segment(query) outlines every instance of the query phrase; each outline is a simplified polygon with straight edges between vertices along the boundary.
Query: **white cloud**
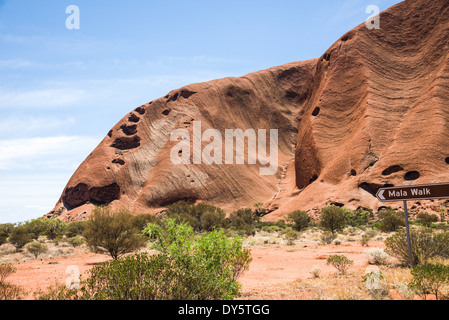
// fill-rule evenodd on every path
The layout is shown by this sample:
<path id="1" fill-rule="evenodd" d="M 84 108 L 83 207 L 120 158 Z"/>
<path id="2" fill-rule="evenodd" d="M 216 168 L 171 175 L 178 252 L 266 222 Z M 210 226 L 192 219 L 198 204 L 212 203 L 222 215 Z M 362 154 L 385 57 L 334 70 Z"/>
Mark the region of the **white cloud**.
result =
<path id="1" fill-rule="evenodd" d="M 43 90 L 20 91 L 0 91 L 0 109 L 9 108 L 49 108 L 71 106 L 78 104 L 87 99 L 87 95 L 85 91 L 80 89 L 41 89 Z"/>
<path id="2" fill-rule="evenodd" d="M 30 61 L 21 59 L 10 59 L 8 60 L 0 60 L 0 68 L 16 69 L 27 68 L 31 67 L 34 64 Z"/>
<path id="3" fill-rule="evenodd" d="M 1 174 L 0 179 L 0 213 L 0 223 L 11 223 L 20 222 L 41 217 L 53 209 L 73 171 L 68 171 L 63 173 L 41 172 L 22 173 L 18 172 Z"/>
<path id="4" fill-rule="evenodd" d="M 9 116 L 11 117 L 4 118 L 0 120 L 0 137 L 16 136 L 18 133 L 22 137 L 31 135 L 35 136 L 41 132 L 48 132 L 48 130 L 55 130 L 61 128 L 65 128 L 72 127 L 76 122 L 73 117 L 69 117 L 64 119 L 53 117 L 44 117 L 22 116 Z"/>
<path id="5" fill-rule="evenodd" d="M 59 136 L 61 137 L 27 138 L 4 140 L 0 140 L 0 170 L 39 169 L 75 169 L 84 159 L 99 143 L 100 139 L 90 137 L 68 136 Z"/>

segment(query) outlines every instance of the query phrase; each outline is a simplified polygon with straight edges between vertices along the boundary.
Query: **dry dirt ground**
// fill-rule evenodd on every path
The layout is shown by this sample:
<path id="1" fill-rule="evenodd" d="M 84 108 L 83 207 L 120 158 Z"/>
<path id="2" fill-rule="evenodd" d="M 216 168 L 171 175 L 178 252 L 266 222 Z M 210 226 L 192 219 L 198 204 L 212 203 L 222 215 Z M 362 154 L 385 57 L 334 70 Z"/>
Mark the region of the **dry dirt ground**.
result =
<path id="1" fill-rule="evenodd" d="M 383 277 L 381 281 L 379 294 L 375 296 L 371 295 L 363 278 L 371 267 L 366 251 L 373 248 L 384 248 L 383 240 L 387 235 L 379 235 L 369 243 L 369 247 L 362 246 L 360 242 L 356 241 L 357 235 L 339 236 L 339 244 L 324 245 L 318 241 L 318 234 L 303 235 L 290 246 L 281 236 L 267 233 L 261 233 L 245 240 L 245 246 L 251 249 L 253 260 L 249 269 L 239 280 L 242 285 L 242 295 L 239 299 L 250 300 L 307 300 L 312 299 L 339 300 L 354 299 L 358 300 L 378 298 L 385 299 L 413 299 L 406 290 L 404 285 L 410 278 L 410 273 L 407 269 L 399 267 L 394 259 L 390 259 L 386 265 L 376 267 L 382 271 Z M 23 252 L 19 253 L 9 252 L 7 246 L 0 247 L 0 263 L 7 262 L 13 263 L 17 269 L 16 273 L 11 276 L 7 281 L 25 289 L 27 293 L 24 299 L 34 299 L 33 292 L 44 290 L 57 282 L 63 284 L 70 275 L 66 273 L 68 266 L 77 266 L 82 275 L 86 275 L 89 269 L 98 264 L 111 258 L 107 256 L 89 252 L 86 247 L 73 248 L 64 243 L 50 245 L 50 251 L 37 260 Z M 327 258 L 334 254 L 344 255 L 354 262 L 346 275 L 339 275 L 336 269 L 331 266 L 327 265 Z M 315 269 L 319 274 L 316 278 L 311 271 Z"/>

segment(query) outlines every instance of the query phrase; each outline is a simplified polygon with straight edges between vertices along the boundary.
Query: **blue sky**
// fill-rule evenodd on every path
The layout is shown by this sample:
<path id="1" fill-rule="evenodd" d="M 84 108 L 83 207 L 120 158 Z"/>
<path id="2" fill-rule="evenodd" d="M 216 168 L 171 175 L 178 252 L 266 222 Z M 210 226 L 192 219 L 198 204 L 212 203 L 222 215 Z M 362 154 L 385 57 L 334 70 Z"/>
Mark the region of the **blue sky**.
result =
<path id="1" fill-rule="evenodd" d="M 313 1 L 291 0 L 135 0 L 129 1 L 107 0 L 0 0 L 0 223 L 24 221 L 42 216 L 53 208 L 70 177 L 85 158 L 124 115 L 134 108 L 164 95 L 170 91 L 193 82 L 200 82 L 228 76 L 241 76 L 251 72 L 294 61 L 319 57 L 342 35 L 368 18 L 366 8 L 373 4 L 384 10 L 401 1 L 393 0 L 317 0 Z M 80 30 L 66 29 L 66 8 L 71 4 L 80 8 Z"/>

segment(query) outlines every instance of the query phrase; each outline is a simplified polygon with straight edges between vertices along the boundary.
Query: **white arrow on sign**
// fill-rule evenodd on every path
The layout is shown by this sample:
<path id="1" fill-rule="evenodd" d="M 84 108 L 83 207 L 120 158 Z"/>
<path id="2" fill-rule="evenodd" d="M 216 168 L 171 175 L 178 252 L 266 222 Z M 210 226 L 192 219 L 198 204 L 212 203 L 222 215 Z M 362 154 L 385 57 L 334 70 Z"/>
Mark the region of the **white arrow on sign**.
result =
<path id="1" fill-rule="evenodd" d="M 380 190 L 377 196 L 382 200 L 386 200 L 386 199 L 383 195 L 385 191 L 386 190 Z"/>

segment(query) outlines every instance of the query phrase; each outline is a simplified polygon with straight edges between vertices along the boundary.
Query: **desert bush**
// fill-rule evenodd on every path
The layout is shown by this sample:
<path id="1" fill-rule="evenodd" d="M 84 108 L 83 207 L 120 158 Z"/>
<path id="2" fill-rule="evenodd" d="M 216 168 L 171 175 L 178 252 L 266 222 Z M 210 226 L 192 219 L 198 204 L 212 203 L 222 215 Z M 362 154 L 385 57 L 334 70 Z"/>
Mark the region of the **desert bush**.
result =
<path id="1" fill-rule="evenodd" d="M 320 277 L 321 269 L 319 266 L 315 265 L 315 267 L 314 265 L 311 271 L 311 273 L 314 279 L 316 279 Z"/>
<path id="2" fill-rule="evenodd" d="M 254 213 L 256 216 L 261 217 L 265 216 L 267 213 L 267 211 L 264 207 L 263 209 L 264 203 L 260 202 L 253 204 L 254 208 Z"/>
<path id="3" fill-rule="evenodd" d="M 379 265 L 385 265 L 388 261 L 390 257 L 383 249 L 375 248 L 371 249 L 370 249 L 365 252 L 368 257 L 369 261 L 370 264 Z"/>
<path id="4" fill-rule="evenodd" d="M 168 218 L 175 219 L 179 223 L 187 223 L 196 231 L 209 231 L 215 228 L 220 228 L 225 226 L 226 213 L 221 209 L 217 207 L 201 203 L 195 205 L 185 202 L 179 202 L 168 207 L 165 213 Z"/>
<path id="5" fill-rule="evenodd" d="M 255 225 L 258 220 L 258 217 L 254 215 L 253 211 L 250 209 L 240 209 L 230 214 L 229 219 L 229 227 L 233 229 L 241 232 L 247 235 L 255 235 Z"/>
<path id="6" fill-rule="evenodd" d="M 331 265 L 338 270 L 341 275 L 345 275 L 350 266 L 352 266 L 354 262 L 350 260 L 345 256 L 339 255 L 332 255 L 327 261 L 327 265 Z"/>
<path id="7" fill-rule="evenodd" d="M 298 231 L 301 231 L 305 229 L 309 226 L 311 219 L 307 212 L 305 211 L 295 211 L 287 215 L 287 221 L 291 222 L 293 224 L 293 228 Z"/>
<path id="8" fill-rule="evenodd" d="M 86 229 L 84 233 L 89 247 L 96 252 L 101 252 L 102 249 L 106 250 L 114 260 L 123 255 L 132 252 L 141 248 L 145 245 L 146 240 L 133 225 L 133 217 L 128 211 L 124 210 L 114 212 L 108 207 L 96 207 L 91 216 L 87 222 Z"/>
<path id="9" fill-rule="evenodd" d="M 349 226 L 356 227 L 362 226 L 368 224 L 369 220 L 370 212 L 361 210 L 358 209 L 353 211 L 347 210 L 345 213 L 345 224 Z"/>
<path id="10" fill-rule="evenodd" d="M 87 222 L 85 221 L 75 221 L 67 224 L 65 231 L 65 234 L 67 238 L 73 238 L 78 236 L 82 236 L 86 228 Z"/>
<path id="11" fill-rule="evenodd" d="M 396 211 L 391 208 L 385 208 L 387 209 L 383 209 L 379 214 L 379 217 L 380 221 L 378 226 L 381 231 L 386 232 L 395 232 L 401 227 L 405 226 L 405 214 L 401 212 Z"/>
<path id="12" fill-rule="evenodd" d="M 0 246 L 5 243 L 6 243 L 9 236 L 14 229 L 15 228 L 14 224 L 6 223 L 8 224 L 0 224 Z"/>
<path id="13" fill-rule="evenodd" d="M 53 240 L 60 238 L 64 235 L 67 225 L 66 223 L 61 220 L 57 219 L 48 219 L 44 220 L 47 225 L 47 226 L 46 230 L 41 235 L 45 235 L 48 239 Z"/>
<path id="14" fill-rule="evenodd" d="M 299 235 L 298 231 L 294 230 L 290 228 L 291 229 L 287 229 L 282 233 L 286 240 L 288 245 L 293 245 L 295 240 L 297 240 L 299 236 Z"/>
<path id="15" fill-rule="evenodd" d="M 226 223 L 226 213 L 222 210 L 218 208 L 216 208 L 212 210 L 208 210 L 202 215 L 200 220 L 201 222 L 202 229 L 205 231 L 212 231 L 215 229 L 221 228 L 225 227 Z"/>
<path id="16" fill-rule="evenodd" d="M 321 219 L 320 223 L 322 227 L 326 230 L 330 231 L 333 233 L 340 231 L 345 227 L 345 209 L 335 206 L 330 206 L 322 209 L 321 214 Z"/>
<path id="17" fill-rule="evenodd" d="M 0 301 L 2 300 L 4 301 L 21 300 L 25 294 L 25 292 L 21 287 L 7 283 L 3 285 L 0 285 Z"/>
<path id="18" fill-rule="evenodd" d="M 84 237 L 77 235 L 79 236 L 77 236 L 70 238 L 67 239 L 67 243 L 68 243 L 74 248 L 82 246 L 85 242 L 86 244 L 86 239 Z"/>
<path id="19" fill-rule="evenodd" d="M 32 241 L 31 235 L 30 234 L 27 229 L 24 225 L 20 225 L 16 227 L 12 231 L 10 235 L 8 240 L 16 249 L 16 251 L 20 251 L 26 244 Z"/>
<path id="20" fill-rule="evenodd" d="M 0 233 L 0 246 L 6 243 L 9 235 L 5 233 Z"/>
<path id="21" fill-rule="evenodd" d="M 62 237 L 68 224 L 58 219 L 48 219 L 40 218 L 34 220 L 28 221 L 23 225 L 30 235 L 32 239 L 36 240 L 42 235 L 47 236 L 48 239 L 53 240 L 58 237 Z"/>
<path id="22" fill-rule="evenodd" d="M 48 251 L 48 247 L 45 245 L 37 241 L 34 241 L 26 245 L 26 250 L 37 259 L 42 254 Z"/>
<path id="23" fill-rule="evenodd" d="M 23 289 L 17 286 L 7 283 L 6 280 L 8 277 L 15 273 L 17 269 L 10 263 L 0 264 L 0 300 L 17 300 L 21 299 L 21 298 L 24 293 Z"/>
<path id="24" fill-rule="evenodd" d="M 328 245 L 332 243 L 337 237 L 337 235 L 331 232 L 325 232 L 321 235 L 320 239 L 322 244 L 326 244 Z"/>
<path id="25" fill-rule="evenodd" d="M 363 234 L 360 241 L 361 245 L 364 246 L 369 247 L 369 243 L 372 238 L 365 234 Z"/>
<path id="26" fill-rule="evenodd" d="M 156 239 L 153 248 L 159 252 L 157 255 L 138 254 L 100 264 L 91 269 L 88 278 L 80 283 L 80 289 L 76 291 L 69 291 L 62 286 L 54 288 L 48 293 L 43 293 L 41 297 L 49 299 L 111 300 L 219 300 L 232 299 L 238 295 L 240 288 L 237 280 L 243 271 L 247 269 L 251 260 L 249 251 L 243 248 L 241 239 L 229 239 L 225 237 L 222 231 L 215 231 L 196 237 L 193 228 L 187 223 L 179 224 L 173 219 L 166 219 L 160 225 L 149 224 L 143 232 Z"/>
<path id="27" fill-rule="evenodd" d="M 262 227 L 262 229 L 261 230 L 265 232 L 271 233 L 275 233 L 281 231 L 281 228 L 277 226 L 273 225 L 269 225 L 271 226 L 266 226 Z"/>
<path id="28" fill-rule="evenodd" d="M 171 258 L 174 259 L 173 263 L 181 268 L 191 265 L 193 269 L 198 269 L 198 272 L 205 272 L 200 277 L 206 277 L 203 281 L 201 286 L 195 278 L 195 270 L 183 270 L 187 274 L 193 271 L 193 277 L 185 279 L 186 283 L 181 279 L 177 279 L 180 283 L 180 288 L 188 292 L 190 297 L 198 296 L 199 299 L 230 299 L 238 294 L 240 287 L 236 281 L 239 277 L 248 267 L 251 259 L 249 250 L 243 248 L 243 244 L 241 238 L 235 238 L 230 240 L 224 235 L 223 231 L 214 231 L 200 236 L 195 240 L 192 228 L 186 224 L 176 225 L 174 220 L 169 219 L 164 222 L 163 227 L 151 225 L 147 228 L 149 234 L 157 234 L 157 239 L 154 245 L 154 249 Z"/>
<path id="29" fill-rule="evenodd" d="M 150 214 L 140 214 L 133 217 L 133 225 L 137 230 L 141 231 L 150 223 L 158 223 L 160 219 L 154 215 Z"/>
<path id="30" fill-rule="evenodd" d="M 427 264 L 423 265 L 412 267 L 411 273 L 414 279 L 409 283 L 409 287 L 416 291 L 420 295 L 425 299 L 429 293 L 434 294 L 437 300 L 441 297 L 440 295 L 441 291 L 445 286 L 449 285 L 449 266 L 441 264 Z"/>
<path id="31" fill-rule="evenodd" d="M 14 230 L 15 226 L 14 224 L 10 223 L 6 223 L 4 224 L 0 224 L 0 233 L 4 233 L 9 234 Z"/>
<path id="32" fill-rule="evenodd" d="M 4 264 L 0 264 L 0 285 L 4 285 L 6 283 L 6 279 L 14 273 L 15 273 L 17 269 L 10 263 L 2 263 Z"/>
<path id="33" fill-rule="evenodd" d="M 446 258 L 448 253 L 449 233 L 444 233 L 434 234 L 426 232 L 422 230 L 411 230 L 410 232 L 412 252 L 412 257 L 413 265 L 426 264 L 431 258 L 440 257 Z M 408 265 L 410 264 L 407 236 L 405 231 L 399 231 L 385 240 L 385 244 L 387 248 L 386 252 L 391 255 L 399 259 L 403 264 Z"/>
<path id="34" fill-rule="evenodd" d="M 46 219 L 38 218 L 40 219 L 36 219 L 28 221 L 23 224 L 23 226 L 27 231 L 32 239 L 34 240 L 38 239 L 40 235 L 44 233 L 47 229 L 47 223 Z"/>
<path id="35" fill-rule="evenodd" d="M 434 214 L 431 215 L 427 213 L 419 213 L 417 216 L 417 221 L 423 225 L 423 226 L 430 227 L 433 223 L 438 222 L 438 216 Z"/>

